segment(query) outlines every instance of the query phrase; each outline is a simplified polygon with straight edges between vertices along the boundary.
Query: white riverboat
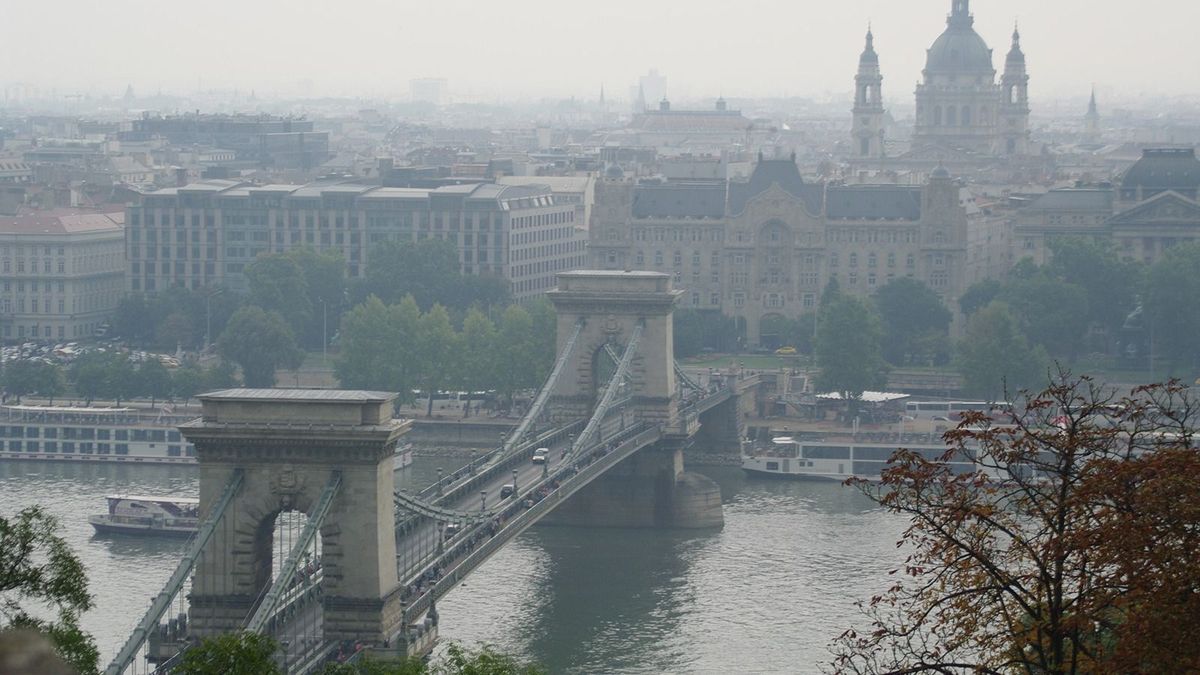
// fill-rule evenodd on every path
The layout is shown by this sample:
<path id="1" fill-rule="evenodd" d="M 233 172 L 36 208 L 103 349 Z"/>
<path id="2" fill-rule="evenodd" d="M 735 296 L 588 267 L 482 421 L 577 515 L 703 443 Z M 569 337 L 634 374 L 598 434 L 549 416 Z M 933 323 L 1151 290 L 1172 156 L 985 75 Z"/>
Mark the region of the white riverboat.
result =
<path id="1" fill-rule="evenodd" d="M 106 497 L 108 504 L 108 513 L 90 516 L 89 521 L 100 535 L 113 533 L 158 535 L 187 537 L 196 533 L 199 525 L 199 500 L 191 498 L 177 498 L 122 495 L 111 495 Z"/>
<path id="2" fill-rule="evenodd" d="M 196 464 L 195 447 L 181 436 L 177 426 L 197 416 L 175 414 L 167 411 L 127 407 L 91 407 L 7 405 L 0 407 L 0 459 L 28 459 L 68 461 L 189 464 Z"/>
<path id="3" fill-rule="evenodd" d="M 948 449 L 938 434 L 916 434 L 897 437 L 894 441 L 882 439 L 888 434 L 879 434 L 881 438 L 863 437 L 828 440 L 798 440 L 792 437 L 778 437 L 773 439 L 768 447 L 758 449 L 742 454 L 742 467 L 749 475 L 799 479 L 843 482 L 851 478 L 879 480 L 890 459 L 898 449 L 903 448 L 920 454 L 928 460 L 938 460 L 944 456 Z M 951 461 L 951 467 L 960 472 L 969 473 L 978 469 L 971 456 L 963 456 L 960 461 Z"/>

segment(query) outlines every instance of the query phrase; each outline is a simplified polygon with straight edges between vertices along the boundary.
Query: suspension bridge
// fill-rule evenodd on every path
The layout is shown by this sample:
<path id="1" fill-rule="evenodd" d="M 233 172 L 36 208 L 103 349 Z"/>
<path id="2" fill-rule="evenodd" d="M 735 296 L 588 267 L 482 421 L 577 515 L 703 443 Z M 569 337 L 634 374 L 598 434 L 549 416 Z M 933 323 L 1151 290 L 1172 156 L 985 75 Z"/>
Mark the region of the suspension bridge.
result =
<path id="1" fill-rule="evenodd" d="M 393 393 L 328 390 L 234 389 L 202 395 L 202 417 L 180 427 L 198 451 L 202 524 L 175 570 L 108 667 L 107 675 L 169 672 L 187 650 L 207 636 L 239 632 L 271 635 L 279 644 L 278 663 L 288 673 L 313 673 L 330 661 L 351 662 L 367 654 L 383 659 L 428 654 L 437 638 L 437 602 L 512 539 L 537 522 L 638 527 L 712 527 L 722 524 L 719 488 L 710 480 L 683 470 L 684 452 L 703 427 L 740 430 L 740 401 L 751 399 L 757 378 L 728 375 L 699 383 L 680 369 L 673 356 L 671 316 L 679 295 L 667 274 L 577 271 L 560 274 L 558 288 L 549 294 L 558 315 L 558 356 L 551 372 L 523 419 L 501 445 L 414 493 L 394 490 L 392 454 L 412 422 L 393 418 Z M 551 450 L 535 461 L 537 448 Z"/>

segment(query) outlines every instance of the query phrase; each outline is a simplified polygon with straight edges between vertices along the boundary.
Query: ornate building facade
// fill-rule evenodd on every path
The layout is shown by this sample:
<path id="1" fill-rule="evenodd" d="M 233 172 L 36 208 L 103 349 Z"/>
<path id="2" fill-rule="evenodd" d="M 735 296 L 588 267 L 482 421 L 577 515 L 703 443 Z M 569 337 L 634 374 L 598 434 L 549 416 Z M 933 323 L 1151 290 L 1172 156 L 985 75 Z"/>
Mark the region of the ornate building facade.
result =
<path id="1" fill-rule="evenodd" d="M 915 92 L 916 113 L 911 153 L 916 157 L 936 155 L 949 161 L 961 157 L 1016 157 L 1030 155 L 1028 74 L 1018 32 L 1014 29 L 1011 48 L 1006 57 L 1003 75 L 997 83 L 992 50 L 974 28 L 974 17 L 969 10 L 969 0 L 953 0 L 946 28 L 928 50 L 923 77 Z M 856 157 L 873 158 L 883 156 L 882 142 L 876 155 L 874 145 L 864 144 L 872 125 L 883 120 L 879 60 L 873 46 L 873 35 L 868 32 L 867 47 L 860 58 L 852 135 Z"/>
<path id="2" fill-rule="evenodd" d="M 589 238 L 590 264 L 596 268 L 659 271 L 673 274 L 676 287 L 686 289 L 680 308 L 722 312 L 737 319 L 750 344 L 759 344 L 761 323 L 777 315 L 792 318 L 816 310 L 822 291 L 834 279 L 842 291 L 865 296 L 901 276 L 919 279 L 941 294 L 951 308 L 964 287 L 967 240 L 966 213 L 959 200 L 960 187 L 944 169 L 935 171 L 928 184 L 918 187 L 882 185 L 831 186 L 803 181 L 794 160 L 760 160 L 748 181 L 633 181 L 612 168 L 598 185 Z"/>

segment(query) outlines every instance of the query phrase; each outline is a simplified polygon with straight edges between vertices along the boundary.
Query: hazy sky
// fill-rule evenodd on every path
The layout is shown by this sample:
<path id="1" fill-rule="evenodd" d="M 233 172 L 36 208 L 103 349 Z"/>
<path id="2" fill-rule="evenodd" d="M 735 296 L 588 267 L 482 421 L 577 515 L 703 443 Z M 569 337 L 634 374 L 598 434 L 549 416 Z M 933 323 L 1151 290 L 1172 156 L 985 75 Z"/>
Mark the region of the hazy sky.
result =
<path id="1" fill-rule="evenodd" d="M 121 93 L 128 82 L 141 92 L 228 88 L 274 93 L 405 95 L 411 77 L 448 77 L 452 92 L 475 97 L 595 96 L 603 83 L 612 98 L 625 98 L 636 77 L 654 66 L 667 76 L 672 97 L 759 96 L 849 91 L 868 20 L 872 20 L 885 78 L 885 98 L 909 98 L 923 66 L 925 50 L 943 29 L 951 0 L 388 0 L 8 0 L 0 27 L 0 82 Z M 1200 4 L 1194 0 L 972 0 L 977 29 L 995 51 L 996 68 L 1002 69 L 1014 19 L 1019 19 L 1032 79 L 1032 96 L 1072 96 L 1085 92 L 1092 82 L 1121 95 L 1200 92 L 1200 57 L 1195 46 Z"/>

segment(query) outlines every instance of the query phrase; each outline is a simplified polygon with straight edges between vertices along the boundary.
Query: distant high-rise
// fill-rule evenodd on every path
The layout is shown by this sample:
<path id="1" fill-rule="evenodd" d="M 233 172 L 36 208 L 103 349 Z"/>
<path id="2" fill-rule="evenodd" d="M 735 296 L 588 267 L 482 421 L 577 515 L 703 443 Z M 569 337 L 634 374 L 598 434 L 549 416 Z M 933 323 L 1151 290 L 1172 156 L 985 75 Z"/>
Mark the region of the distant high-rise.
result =
<path id="1" fill-rule="evenodd" d="M 651 69 L 648 74 L 644 75 L 639 78 L 637 91 L 634 98 L 642 102 L 642 107 L 633 112 L 644 112 L 648 102 L 657 102 L 667 98 L 667 78 L 661 75 L 657 69 Z"/>
<path id="2" fill-rule="evenodd" d="M 869 28 L 866 37 L 866 46 L 860 58 L 859 68 L 856 77 L 856 92 L 853 116 L 852 134 L 855 144 L 855 152 L 859 158 L 878 158 L 884 155 L 885 113 L 882 101 L 882 80 L 878 54 L 874 51 L 873 34 Z"/>
<path id="3" fill-rule="evenodd" d="M 410 80 L 410 96 L 413 102 L 429 103 L 440 106 L 446 102 L 448 85 L 447 79 L 442 78 L 419 78 Z"/>

